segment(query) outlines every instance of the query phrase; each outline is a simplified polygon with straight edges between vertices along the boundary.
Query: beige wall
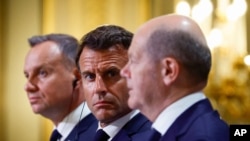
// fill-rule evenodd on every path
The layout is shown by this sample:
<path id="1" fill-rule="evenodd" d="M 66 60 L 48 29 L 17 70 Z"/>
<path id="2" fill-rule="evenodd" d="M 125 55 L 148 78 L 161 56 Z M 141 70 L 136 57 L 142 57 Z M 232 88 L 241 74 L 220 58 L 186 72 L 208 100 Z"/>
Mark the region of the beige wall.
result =
<path id="1" fill-rule="evenodd" d="M 0 1 L 0 140 L 5 140 L 4 135 L 5 135 L 4 124 L 4 116 L 3 118 L 4 114 L 3 101 L 3 85 L 2 87 L 3 83 L 3 46 L 2 42 L 3 44 L 3 38 L 2 40 L 3 34 L 3 26 L 2 28 L 3 20 L 3 1 Z"/>
<path id="2" fill-rule="evenodd" d="M 32 35 L 40 33 L 41 26 L 41 22 L 40 18 L 41 12 L 40 4 L 39 0 L 5 0 L 1 3 L 3 10 L 3 16 L 4 18 L 1 23 L 2 34 L 1 35 L 1 58 L 3 61 L 1 65 L 1 78 L 3 85 L 1 88 L 1 103 L 4 111 L 3 113 L 3 119 L 4 127 L 0 129 L 4 129 L 4 132 L 0 132 L 0 137 L 4 137 L 4 141 L 39 141 L 41 128 L 40 127 L 40 117 L 33 114 L 25 94 L 23 87 L 25 81 L 23 73 L 23 62 L 25 54 L 28 49 L 27 38 Z"/>
<path id="3" fill-rule="evenodd" d="M 43 13 L 43 33 L 57 32 L 68 33 L 75 35 L 78 38 L 82 37 L 85 33 L 91 30 L 100 25 L 105 24 L 116 24 L 124 27 L 129 30 L 133 31 L 141 24 L 151 16 L 150 7 L 150 0 L 101 0 L 103 1 L 95 0 L 44 0 Z"/>

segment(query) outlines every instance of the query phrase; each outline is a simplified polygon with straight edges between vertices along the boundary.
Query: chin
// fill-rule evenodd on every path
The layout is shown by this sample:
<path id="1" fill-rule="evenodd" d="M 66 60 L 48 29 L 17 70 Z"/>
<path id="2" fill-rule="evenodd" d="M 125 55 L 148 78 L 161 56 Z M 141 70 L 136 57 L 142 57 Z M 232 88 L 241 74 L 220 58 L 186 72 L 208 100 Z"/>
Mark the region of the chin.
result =
<path id="1" fill-rule="evenodd" d="M 137 102 L 133 99 L 130 97 L 128 100 L 128 104 L 129 108 L 133 109 L 137 109 L 138 107 Z"/>
<path id="2" fill-rule="evenodd" d="M 41 109 L 40 108 L 36 106 L 32 106 L 32 109 L 35 114 L 40 114 L 41 113 Z"/>
<path id="3" fill-rule="evenodd" d="M 97 120 L 98 119 L 100 121 L 105 121 L 110 118 L 110 113 L 109 115 L 108 111 L 102 110 L 103 111 L 98 111 L 94 113 L 94 114 Z"/>
<path id="4" fill-rule="evenodd" d="M 38 114 L 40 114 L 40 111 L 38 110 L 34 110 L 33 108 L 33 113 Z"/>

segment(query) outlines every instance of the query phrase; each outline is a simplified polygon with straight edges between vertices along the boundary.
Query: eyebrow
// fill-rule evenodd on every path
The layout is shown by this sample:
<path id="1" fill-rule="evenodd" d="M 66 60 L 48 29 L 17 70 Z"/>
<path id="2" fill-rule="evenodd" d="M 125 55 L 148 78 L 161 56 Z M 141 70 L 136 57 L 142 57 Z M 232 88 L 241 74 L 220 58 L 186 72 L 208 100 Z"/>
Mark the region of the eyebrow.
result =
<path id="1" fill-rule="evenodd" d="M 103 73 L 104 73 L 108 71 L 113 70 L 120 71 L 121 69 L 117 67 L 112 65 L 112 66 L 105 67 L 103 70 L 103 71 L 100 72 Z M 82 76 L 83 75 L 89 73 L 93 73 L 93 70 L 91 69 L 87 70 L 85 70 L 81 71 Z"/>
<path id="2" fill-rule="evenodd" d="M 33 67 L 34 69 L 33 68 L 34 71 L 33 72 L 37 73 L 39 70 L 44 69 L 48 70 L 49 71 L 53 70 L 54 67 L 53 66 L 48 64 L 49 63 L 42 63 L 44 64 L 39 64 Z M 24 70 L 24 74 L 27 75 L 28 73 L 28 71 Z"/>
<path id="3" fill-rule="evenodd" d="M 94 72 L 88 71 L 82 71 L 81 74 L 82 76 L 86 74 L 92 73 Z"/>

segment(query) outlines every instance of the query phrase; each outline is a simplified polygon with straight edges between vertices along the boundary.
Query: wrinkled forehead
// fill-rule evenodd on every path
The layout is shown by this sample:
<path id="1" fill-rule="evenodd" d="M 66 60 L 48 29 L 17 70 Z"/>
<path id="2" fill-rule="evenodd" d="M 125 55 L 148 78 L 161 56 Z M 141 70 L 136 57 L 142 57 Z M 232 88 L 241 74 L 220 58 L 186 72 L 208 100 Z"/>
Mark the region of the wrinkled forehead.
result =
<path id="1" fill-rule="evenodd" d="M 93 50 L 86 47 L 85 47 L 80 55 L 79 64 L 81 70 L 97 68 L 102 68 L 112 66 L 120 67 L 119 68 L 124 66 L 128 60 L 127 54 L 127 50 L 126 49 L 108 48 L 110 49 L 100 50 Z"/>

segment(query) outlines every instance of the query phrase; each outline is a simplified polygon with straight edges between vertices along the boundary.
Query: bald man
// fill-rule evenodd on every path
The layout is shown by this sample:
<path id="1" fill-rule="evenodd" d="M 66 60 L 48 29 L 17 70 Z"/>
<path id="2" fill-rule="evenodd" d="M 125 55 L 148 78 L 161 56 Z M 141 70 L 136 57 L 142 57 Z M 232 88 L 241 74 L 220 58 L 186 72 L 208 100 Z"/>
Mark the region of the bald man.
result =
<path id="1" fill-rule="evenodd" d="M 147 118 L 153 122 L 152 128 L 154 132 L 143 140 L 150 140 L 155 141 L 159 140 L 164 141 L 213 141 L 229 141 L 229 127 L 220 117 L 217 111 L 214 111 L 208 99 L 202 91 L 206 86 L 211 66 L 211 54 L 206 42 L 204 35 L 198 25 L 190 18 L 184 16 L 173 14 L 158 17 L 151 20 L 142 25 L 135 34 L 128 52 L 129 57 L 129 61 L 121 71 L 121 75 L 127 79 L 127 84 L 129 88 L 129 96 L 128 103 L 131 108 L 140 110 Z"/>

